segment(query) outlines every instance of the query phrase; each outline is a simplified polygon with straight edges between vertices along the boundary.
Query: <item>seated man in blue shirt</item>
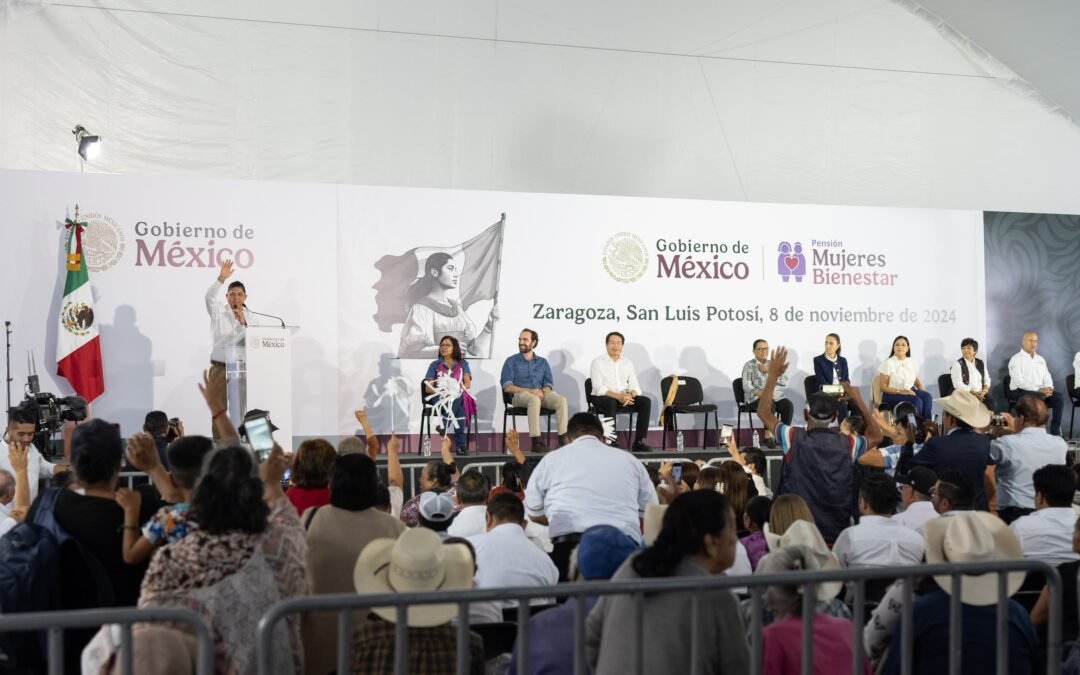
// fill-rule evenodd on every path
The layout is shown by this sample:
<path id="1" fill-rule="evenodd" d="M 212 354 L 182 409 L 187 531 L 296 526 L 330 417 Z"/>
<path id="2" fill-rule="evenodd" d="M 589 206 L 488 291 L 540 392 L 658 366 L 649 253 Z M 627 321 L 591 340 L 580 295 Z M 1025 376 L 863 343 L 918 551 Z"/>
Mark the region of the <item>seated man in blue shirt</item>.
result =
<path id="1" fill-rule="evenodd" d="M 500 380 L 503 391 L 512 395 L 512 406 L 526 408 L 532 452 L 545 452 L 551 448 L 540 440 L 539 416 L 541 407 L 555 411 L 560 444 L 564 441 L 567 428 L 568 411 L 566 398 L 553 390 L 553 380 L 550 367 L 546 359 L 535 354 L 534 350 L 538 343 L 538 333 L 526 328 L 519 336 L 518 343 L 519 353 L 507 358 L 502 369 Z"/>

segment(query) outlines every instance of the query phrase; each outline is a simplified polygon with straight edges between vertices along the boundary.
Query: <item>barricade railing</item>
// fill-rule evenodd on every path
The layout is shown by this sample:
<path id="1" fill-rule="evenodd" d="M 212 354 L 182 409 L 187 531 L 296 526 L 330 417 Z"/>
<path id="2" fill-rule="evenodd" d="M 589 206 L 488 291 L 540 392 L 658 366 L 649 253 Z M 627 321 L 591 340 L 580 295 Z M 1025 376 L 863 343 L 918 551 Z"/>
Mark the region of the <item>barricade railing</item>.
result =
<path id="1" fill-rule="evenodd" d="M 913 614 L 915 578 L 948 575 L 955 590 L 963 576 L 997 574 L 996 675 L 1008 675 L 1009 598 L 1007 581 L 1009 572 L 1043 573 L 1049 592 L 1046 675 L 1060 675 L 1062 642 L 1062 582 L 1056 568 L 1038 559 L 996 562 L 851 569 L 739 576 L 703 576 L 560 584 L 554 587 L 500 588 L 406 594 L 332 594 L 289 599 L 272 606 L 260 620 L 257 629 L 258 666 L 260 675 L 273 674 L 272 646 L 274 627 L 289 615 L 314 611 L 337 611 L 337 672 L 351 672 L 352 610 L 375 607 L 395 608 L 394 674 L 406 675 L 408 660 L 407 607 L 417 604 L 458 604 L 458 624 L 456 628 L 456 673 L 470 673 L 469 604 L 509 600 L 518 600 L 516 651 L 517 675 L 529 673 L 529 599 L 563 597 L 574 603 L 574 635 L 573 654 L 575 675 L 582 675 L 586 672 L 585 649 L 586 598 L 592 596 L 633 595 L 636 635 L 632 636 L 634 675 L 642 675 L 645 644 L 643 609 L 646 595 L 669 592 L 691 591 L 689 613 L 693 617 L 689 651 L 694 673 L 702 672 L 706 635 L 702 635 L 704 608 L 701 592 L 742 587 L 748 587 L 751 609 L 749 651 L 752 674 L 762 673 L 763 591 L 770 585 L 802 587 L 803 598 L 815 598 L 817 584 L 832 582 L 852 582 L 854 587 L 852 675 L 863 675 L 866 581 L 895 578 L 903 583 L 901 622 L 901 675 L 913 675 Z M 951 593 L 949 617 L 949 675 L 960 675 L 962 664 L 962 618 L 960 593 Z M 801 674 L 813 674 L 813 616 L 818 603 L 802 603 Z"/>
<path id="2" fill-rule="evenodd" d="M 119 624 L 121 637 L 119 655 L 119 663 L 121 675 L 133 675 L 133 648 L 132 625 L 138 623 L 175 622 L 189 625 L 196 641 L 196 675 L 212 675 L 214 670 L 214 648 L 210 629 L 203 619 L 193 611 L 185 608 L 156 607 L 152 608 L 116 608 L 47 612 L 16 613 L 0 615 L 0 633 L 46 630 L 47 634 L 48 675 L 62 675 L 64 671 L 64 629 L 97 627 L 112 624 Z"/>

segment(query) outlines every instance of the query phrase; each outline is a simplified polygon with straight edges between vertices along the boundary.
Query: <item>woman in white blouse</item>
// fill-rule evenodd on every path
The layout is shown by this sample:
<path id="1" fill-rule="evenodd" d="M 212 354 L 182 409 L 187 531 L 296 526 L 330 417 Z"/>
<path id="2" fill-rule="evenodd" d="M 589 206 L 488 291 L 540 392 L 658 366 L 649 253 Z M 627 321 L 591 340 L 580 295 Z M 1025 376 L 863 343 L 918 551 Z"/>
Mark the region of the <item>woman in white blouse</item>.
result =
<path id="1" fill-rule="evenodd" d="M 924 419 L 930 419 L 932 414 L 933 397 L 926 391 L 918 377 L 918 364 L 911 356 L 908 338 L 902 335 L 895 338 L 892 345 L 892 356 L 883 362 L 879 370 L 879 380 L 882 393 L 882 403 L 892 406 L 906 402 L 913 404 L 919 416 Z"/>

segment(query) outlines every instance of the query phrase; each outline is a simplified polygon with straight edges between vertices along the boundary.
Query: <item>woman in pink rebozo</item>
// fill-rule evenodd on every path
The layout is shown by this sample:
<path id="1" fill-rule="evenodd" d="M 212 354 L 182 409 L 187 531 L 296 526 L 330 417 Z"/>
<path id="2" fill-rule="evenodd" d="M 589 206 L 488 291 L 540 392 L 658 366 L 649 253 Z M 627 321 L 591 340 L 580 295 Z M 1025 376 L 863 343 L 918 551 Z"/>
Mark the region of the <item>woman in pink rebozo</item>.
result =
<path id="1" fill-rule="evenodd" d="M 467 430 L 472 419 L 476 412 L 476 402 L 468 390 L 471 385 L 471 372 L 468 362 L 463 358 L 459 342 L 455 337 L 447 335 L 441 338 L 439 345 L 439 358 L 430 364 L 425 377 L 425 393 L 430 404 L 437 405 L 444 396 L 453 396 L 452 404 L 449 409 L 444 408 L 442 424 L 453 433 L 456 455 L 467 456 Z M 451 417 L 456 425 L 451 425 Z"/>

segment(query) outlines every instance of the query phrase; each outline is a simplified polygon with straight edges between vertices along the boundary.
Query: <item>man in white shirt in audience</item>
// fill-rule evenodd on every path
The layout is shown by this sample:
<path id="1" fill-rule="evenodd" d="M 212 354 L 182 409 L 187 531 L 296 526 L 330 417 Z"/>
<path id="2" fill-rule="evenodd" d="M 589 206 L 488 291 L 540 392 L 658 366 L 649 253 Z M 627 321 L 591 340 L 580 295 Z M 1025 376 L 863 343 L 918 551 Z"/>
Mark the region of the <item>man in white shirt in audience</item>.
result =
<path id="1" fill-rule="evenodd" d="M 70 469 L 67 465 L 52 463 L 46 460 L 33 444 L 33 437 L 36 429 L 37 415 L 35 409 L 24 404 L 9 409 L 8 424 L 3 440 L 0 440 L 0 468 L 14 475 L 15 472 L 8 458 L 9 444 L 27 449 L 27 470 L 29 481 L 29 494 L 31 503 L 37 498 L 39 479 L 49 478 L 55 474 Z"/>
<path id="2" fill-rule="evenodd" d="M 475 470 L 463 472 L 458 482 L 454 499 L 461 507 L 447 531 L 448 536 L 461 537 L 468 537 L 486 532 L 487 502 L 490 486 L 490 481 L 485 475 Z"/>
<path id="3" fill-rule="evenodd" d="M 1074 528 L 1077 518 L 1072 508 L 1072 502 L 1075 491 L 1073 472 L 1067 465 L 1046 465 L 1034 472 L 1033 478 L 1036 510 L 1029 515 L 1020 517 L 1009 526 L 1017 537 L 1026 559 L 1042 560 L 1054 566 L 1080 559 L 1080 555 L 1073 551 L 1072 541 Z"/>
<path id="4" fill-rule="evenodd" d="M 1002 431 L 1003 435 L 991 442 L 990 452 L 991 460 L 996 466 L 995 474 L 998 516 L 1007 524 L 1035 510 L 1035 490 L 1033 484 L 1033 473 L 1045 465 L 1066 463 L 1067 445 L 1064 439 L 1047 433 L 1046 428 L 1048 413 L 1044 402 L 1036 397 L 1024 396 L 1015 405 L 1016 418 L 1004 414 L 1007 425 Z"/>
<path id="5" fill-rule="evenodd" d="M 603 427 L 597 416 L 587 413 L 578 413 L 568 421 L 567 435 L 571 442 L 544 456 L 532 473 L 525 491 L 525 506 L 528 516 L 534 521 L 548 526 L 553 547 L 551 558 L 559 571 L 559 581 L 566 581 L 570 555 L 585 530 L 595 525 L 610 525 L 618 528 L 635 541 L 641 542 L 641 519 L 647 505 L 658 503 L 656 491 L 643 464 L 626 452 L 605 444 Z"/>
<path id="6" fill-rule="evenodd" d="M 924 537 L 891 518 L 895 510 L 897 496 L 894 479 L 883 473 L 867 475 L 860 485 L 859 509 L 862 515 L 858 524 L 843 530 L 837 538 L 832 550 L 843 567 L 882 567 L 919 564 L 922 559 L 924 550 Z"/>
<path id="7" fill-rule="evenodd" d="M 893 520 L 923 536 L 925 522 L 938 516 L 931 500 L 931 495 L 937 481 L 937 476 L 934 471 L 926 467 L 914 466 L 908 473 L 896 477 L 896 482 L 901 485 L 900 496 L 904 510 L 892 516 Z"/>
<path id="8" fill-rule="evenodd" d="M 645 442 L 650 422 L 651 400 L 643 395 L 632 363 L 621 356 L 625 338 L 620 332 L 611 332 L 605 338 L 606 354 L 593 360 L 590 369 L 592 403 L 599 413 L 614 418 L 618 406 L 634 407 L 636 411 L 637 420 L 636 435 L 632 450 L 636 452 L 647 452 L 652 449 Z"/>
<path id="9" fill-rule="evenodd" d="M 954 389 L 968 389 L 992 412 L 995 408 L 994 400 L 989 396 L 991 382 L 990 377 L 983 361 L 975 357 L 979 346 L 975 339 L 969 337 L 962 340 L 961 345 L 961 358 L 952 363 L 950 373 L 951 381 Z"/>
<path id="10" fill-rule="evenodd" d="M 475 548 L 477 569 L 475 577 L 477 587 L 482 588 L 553 586 L 559 581 L 559 572 L 549 556 L 537 547 L 525 534 L 526 519 L 524 505 L 514 494 L 501 493 L 491 497 L 486 506 L 486 532 L 468 538 Z M 503 601 L 503 607 L 517 607 L 517 600 L 510 599 Z M 533 600 L 531 604 L 551 604 L 551 599 L 545 602 Z"/>
<path id="11" fill-rule="evenodd" d="M 1054 391 L 1053 379 L 1048 370 L 1045 359 L 1036 353 L 1038 342 L 1038 336 L 1033 330 L 1024 334 L 1021 343 L 1022 349 L 1009 360 L 1008 367 L 1013 402 L 1026 395 L 1043 400 L 1052 411 L 1049 433 L 1053 435 L 1060 435 L 1061 418 L 1063 413 L 1064 399 L 1060 392 Z"/>

